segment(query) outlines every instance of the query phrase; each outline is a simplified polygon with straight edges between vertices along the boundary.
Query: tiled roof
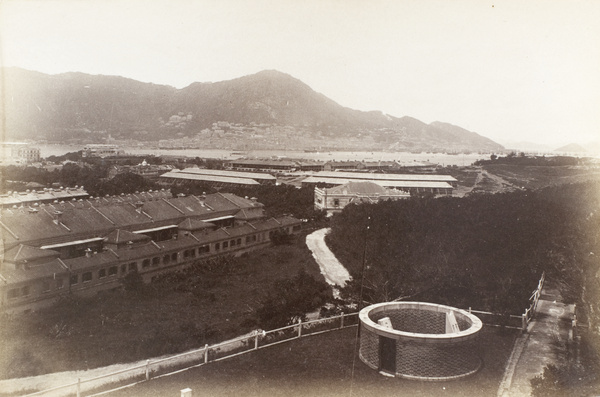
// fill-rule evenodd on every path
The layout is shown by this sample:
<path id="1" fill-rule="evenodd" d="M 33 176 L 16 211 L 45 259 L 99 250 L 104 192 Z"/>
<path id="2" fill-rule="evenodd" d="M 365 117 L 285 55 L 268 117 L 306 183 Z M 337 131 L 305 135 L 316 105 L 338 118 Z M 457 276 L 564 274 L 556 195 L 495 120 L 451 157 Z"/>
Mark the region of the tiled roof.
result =
<path id="1" fill-rule="evenodd" d="M 186 173 L 171 171 L 160 176 L 160 178 L 167 179 L 180 179 L 197 181 L 210 182 L 223 183 L 243 185 L 259 185 L 259 182 L 255 181 L 254 179 L 224 176 L 210 175 L 201 175 L 190 173 Z"/>
<path id="2" fill-rule="evenodd" d="M 24 269 L 2 269 L 2 276 L 6 279 L 8 284 L 16 283 L 42 277 L 49 277 L 55 274 L 64 273 L 68 268 L 74 271 L 81 270 L 91 270 L 104 266 L 110 266 L 120 263 L 155 257 L 205 244 L 231 239 L 250 234 L 300 223 L 296 218 L 285 216 L 277 219 L 272 218 L 265 220 L 241 225 L 229 228 L 222 228 L 211 231 L 200 231 L 189 234 L 180 234 L 177 238 L 130 247 L 117 249 L 106 249 L 91 255 L 68 259 L 52 259 L 42 265 Z"/>
<path id="3" fill-rule="evenodd" d="M 413 181 L 391 180 L 377 180 L 372 182 L 374 182 L 382 186 L 402 189 L 413 188 L 425 188 L 452 189 L 452 187 L 449 183 L 433 181 L 430 182 L 426 181 Z M 355 179 L 335 178 L 311 176 L 303 180 L 302 183 L 311 183 L 315 184 L 320 183 L 335 185 L 342 185 L 356 180 Z"/>
<path id="4" fill-rule="evenodd" d="M 65 268 L 59 259 L 54 260 L 46 263 L 42 266 L 37 266 L 25 269 L 20 268 L 16 269 L 2 269 L 2 276 L 6 279 L 8 284 L 14 284 L 27 281 L 31 281 L 33 279 L 47 277 L 51 277 L 57 274 L 65 273 Z"/>
<path id="5" fill-rule="evenodd" d="M 229 215 L 234 216 L 243 209 L 250 211 L 257 209 L 262 215 L 262 204 L 227 194 L 212 194 L 203 199 L 193 196 L 172 198 L 168 200 L 162 197 L 154 198 L 140 197 L 144 194 L 130 196 L 131 201 L 121 201 L 102 198 L 78 202 L 74 205 L 70 203 L 38 206 L 38 212 L 30 213 L 26 208 L 1 210 L 0 227 L 3 233 L 5 247 L 9 248 L 20 243 L 33 245 L 52 244 L 107 235 L 116 229 L 133 231 L 137 230 L 178 224 L 187 218 L 206 219 Z M 146 201 L 132 201 L 136 198 L 146 198 Z"/>
<path id="6" fill-rule="evenodd" d="M 0 195 L 0 206 L 26 205 L 35 203 L 36 202 L 45 202 L 57 200 L 60 201 L 65 201 L 87 197 L 88 193 L 81 187 L 75 188 L 53 189 L 36 190 L 23 192 L 15 192 L 9 195 L 9 194 Z"/>
<path id="7" fill-rule="evenodd" d="M 181 174 L 193 174 L 197 175 L 218 176 L 230 177 L 239 178 L 245 178 L 257 180 L 266 180 L 275 181 L 277 178 L 269 174 L 263 173 L 258 173 L 235 171 L 221 170 L 203 169 L 193 167 L 195 168 L 186 168 L 178 172 Z"/>
<path id="8" fill-rule="evenodd" d="M 245 208 L 258 207 L 263 208 L 264 206 L 262 203 L 254 202 L 250 199 L 240 197 L 230 193 L 216 193 L 227 200 L 234 205 L 239 208 Z"/>
<path id="9" fill-rule="evenodd" d="M 14 263 L 25 261 L 30 261 L 42 259 L 47 258 L 51 258 L 59 256 L 58 252 L 52 250 L 42 249 L 21 244 L 8 250 L 4 254 L 4 261 Z"/>
<path id="10" fill-rule="evenodd" d="M 370 181 L 353 181 L 346 184 L 327 189 L 328 192 L 333 193 L 356 194 L 364 194 L 368 195 L 383 194 L 387 194 L 389 190 L 382 186 Z"/>
<path id="11" fill-rule="evenodd" d="M 352 180 L 354 179 L 378 181 L 382 180 L 387 181 L 412 181 L 435 182 L 458 182 L 455 178 L 449 175 L 429 174 L 382 174 L 363 172 L 358 172 L 320 171 L 313 174 L 314 177 L 325 178 L 339 178 Z"/>

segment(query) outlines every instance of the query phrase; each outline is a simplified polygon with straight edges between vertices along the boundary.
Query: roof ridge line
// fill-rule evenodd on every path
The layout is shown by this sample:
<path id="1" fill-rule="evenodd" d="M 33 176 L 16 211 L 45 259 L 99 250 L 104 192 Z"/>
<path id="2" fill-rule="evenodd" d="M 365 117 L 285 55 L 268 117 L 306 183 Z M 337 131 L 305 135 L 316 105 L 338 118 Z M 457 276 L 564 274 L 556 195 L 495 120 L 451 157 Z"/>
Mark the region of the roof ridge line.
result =
<path id="1" fill-rule="evenodd" d="M 19 237 L 6 225 L 0 220 L 0 226 L 1 226 L 5 229 L 17 240 L 19 240 Z"/>
<path id="2" fill-rule="evenodd" d="M 218 192 L 219 196 L 220 195 L 227 200 L 236 206 L 236 207 L 241 208 L 242 208 L 241 206 L 236 203 L 232 200 L 223 195 L 221 192 Z"/>
<path id="3" fill-rule="evenodd" d="M 177 207 L 173 204 L 168 201 L 168 200 L 163 197 L 162 199 L 161 197 L 162 200 L 172 207 L 178 211 L 182 214 L 185 214 L 184 211 L 183 211 Z"/>
<path id="4" fill-rule="evenodd" d="M 93 205 L 90 201 L 90 207 L 93 209 L 103 217 L 111 223 L 111 224 L 116 225 L 113 221 L 100 211 L 100 210 L 93 206 Z"/>

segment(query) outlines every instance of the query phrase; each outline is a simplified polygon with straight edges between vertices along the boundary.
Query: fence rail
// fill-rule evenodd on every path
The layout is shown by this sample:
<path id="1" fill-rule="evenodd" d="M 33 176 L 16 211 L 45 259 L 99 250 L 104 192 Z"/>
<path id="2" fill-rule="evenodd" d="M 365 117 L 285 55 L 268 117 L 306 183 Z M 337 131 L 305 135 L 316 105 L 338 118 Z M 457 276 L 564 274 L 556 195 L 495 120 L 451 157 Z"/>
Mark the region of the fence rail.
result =
<path id="1" fill-rule="evenodd" d="M 281 343 L 308 336 L 355 326 L 358 324 L 358 312 L 325 318 L 297 323 L 284 327 L 267 331 L 256 330 L 251 333 L 226 341 L 211 345 L 206 345 L 199 349 L 155 360 L 147 360 L 144 364 L 140 364 L 121 370 L 106 374 L 84 379 L 79 378 L 73 382 L 28 394 L 24 397 L 50 395 L 74 395 L 80 397 L 83 391 L 98 390 L 112 384 L 136 380 L 148 380 L 152 378 L 222 360 Z M 112 377 L 110 381 L 98 382 Z"/>
<path id="2" fill-rule="evenodd" d="M 74 382 L 28 394 L 24 397 L 48 395 L 61 395 L 74 394 L 79 397 L 84 389 L 90 391 L 112 384 L 129 381 L 133 379 L 148 380 L 154 377 L 169 375 L 168 374 L 222 360 L 281 343 L 308 336 L 345 328 L 357 326 L 358 322 L 358 312 L 354 312 L 326 318 L 297 323 L 269 331 L 256 330 L 251 333 L 226 341 L 187 352 L 155 360 L 147 360 L 145 364 L 141 364 L 115 372 L 86 379 L 79 378 Z M 484 324 L 526 330 L 536 310 L 545 279 L 545 274 L 542 274 L 537 287 L 532 293 L 529 306 L 522 315 L 509 315 L 468 309 L 470 313 L 478 315 Z M 109 382 L 95 383 L 106 378 L 114 378 Z M 61 389 L 63 393 L 57 394 Z"/>
<path id="3" fill-rule="evenodd" d="M 534 315 L 535 314 L 545 280 L 545 273 L 542 274 L 537 287 L 532 293 L 529 299 L 530 304 L 521 315 L 517 315 L 497 313 L 483 311 L 473 310 L 469 307 L 468 311 L 478 315 L 484 324 L 494 326 L 500 326 L 509 328 L 520 329 L 525 332 Z"/>

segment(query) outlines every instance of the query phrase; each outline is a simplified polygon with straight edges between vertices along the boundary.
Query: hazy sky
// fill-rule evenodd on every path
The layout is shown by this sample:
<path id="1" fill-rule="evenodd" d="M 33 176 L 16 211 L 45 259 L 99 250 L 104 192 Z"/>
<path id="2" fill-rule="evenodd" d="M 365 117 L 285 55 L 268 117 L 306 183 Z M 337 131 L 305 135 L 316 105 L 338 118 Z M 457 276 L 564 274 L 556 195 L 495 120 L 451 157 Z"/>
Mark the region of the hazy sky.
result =
<path id="1" fill-rule="evenodd" d="M 290 74 L 342 105 L 359 110 L 379 110 L 398 117 L 408 115 L 428 123 L 437 120 L 458 125 L 503 143 L 507 141 L 530 141 L 553 144 L 600 141 L 600 0 L 489 1 L 485 0 L 272 0 L 0 0 L 0 19 L 1 61 L 6 66 L 16 66 L 51 74 L 75 71 L 93 74 L 118 75 L 142 81 L 184 87 L 192 83 L 233 79 L 267 69 L 274 69 Z"/>

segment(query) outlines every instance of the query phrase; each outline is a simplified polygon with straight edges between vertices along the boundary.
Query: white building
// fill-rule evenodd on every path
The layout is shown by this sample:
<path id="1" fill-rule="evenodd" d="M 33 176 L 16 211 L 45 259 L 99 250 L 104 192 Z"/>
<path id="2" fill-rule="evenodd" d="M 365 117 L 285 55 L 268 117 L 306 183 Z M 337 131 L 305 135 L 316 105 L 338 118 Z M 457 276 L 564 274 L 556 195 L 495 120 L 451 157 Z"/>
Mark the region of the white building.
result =
<path id="1" fill-rule="evenodd" d="M 367 181 L 359 181 L 355 182 L 349 182 L 343 185 L 337 186 L 330 188 L 315 188 L 314 195 L 315 200 L 314 204 L 316 210 L 325 210 L 329 213 L 338 212 L 342 210 L 346 205 L 353 203 L 360 203 L 364 202 L 375 203 L 386 200 L 392 200 L 405 199 L 410 197 L 410 193 L 395 189 L 387 189 L 376 183 Z"/>

